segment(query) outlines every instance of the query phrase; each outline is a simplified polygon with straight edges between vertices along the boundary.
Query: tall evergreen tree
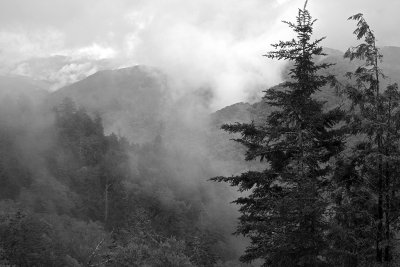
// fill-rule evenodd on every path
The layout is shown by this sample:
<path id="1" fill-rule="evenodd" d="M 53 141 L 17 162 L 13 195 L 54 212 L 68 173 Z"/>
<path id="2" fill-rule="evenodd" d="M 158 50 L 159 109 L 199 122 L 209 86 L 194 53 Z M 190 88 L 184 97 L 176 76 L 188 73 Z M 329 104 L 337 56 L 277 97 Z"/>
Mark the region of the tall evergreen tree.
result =
<path id="1" fill-rule="evenodd" d="M 382 81 L 385 77 L 380 66 L 382 56 L 376 44 L 376 38 L 362 14 L 356 14 L 348 19 L 357 21 L 357 26 L 354 32 L 358 40 L 363 39 L 362 43 L 347 50 L 345 57 L 351 60 L 358 59 L 363 63 L 353 72 L 346 74 L 351 82 L 346 91 L 352 103 L 348 118 L 348 135 L 358 137 L 351 154 L 338 164 L 339 171 L 336 177 L 338 187 L 336 196 L 337 214 L 336 218 L 339 223 L 344 234 L 340 243 L 349 245 L 341 250 L 354 260 L 349 261 L 350 266 L 355 266 L 375 259 L 377 263 L 393 261 L 392 249 L 395 224 L 399 216 L 399 208 L 393 203 L 398 203 L 399 199 L 398 193 L 399 185 L 395 178 L 399 173 L 400 154 L 399 147 L 400 134 L 399 121 L 399 93 L 397 84 L 389 85 L 386 90 L 382 90 Z"/>
<path id="2" fill-rule="evenodd" d="M 260 159 L 265 161 L 266 168 L 263 172 L 251 171 L 232 177 L 216 177 L 211 180 L 229 183 L 233 186 L 238 186 L 240 191 L 251 191 L 248 195 L 240 197 L 234 202 L 240 206 L 241 217 L 235 234 L 243 234 L 251 239 L 251 244 L 240 259 L 246 263 L 259 258 L 265 260 L 264 266 L 328 266 L 326 255 L 329 247 L 325 234 L 329 224 L 329 207 L 327 191 L 330 183 L 331 169 L 328 163 L 342 148 L 342 139 L 340 130 L 335 125 L 341 120 L 343 113 L 338 109 L 324 112 L 324 102 L 314 99 L 314 93 L 334 81 L 334 76 L 322 75 L 320 71 L 327 69 L 331 64 L 317 64 L 313 61 L 316 57 L 325 55 L 319 43 L 325 38 L 311 40 L 315 21 L 306 8 L 307 1 L 303 9 L 299 9 L 295 23 L 283 21 L 297 34 L 296 38 L 289 41 L 281 41 L 273 46 L 275 50 L 265 55 L 269 59 L 287 60 L 294 64 L 289 73 L 290 78 L 278 88 L 265 90 L 265 98 L 268 104 L 276 108 L 267 118 L 264 124 L 248 123 L 221 126 L 225 130 L 232 133 L 240 133 L 241 137 L 235 140 L 247 147 L 246 160 Z"/>

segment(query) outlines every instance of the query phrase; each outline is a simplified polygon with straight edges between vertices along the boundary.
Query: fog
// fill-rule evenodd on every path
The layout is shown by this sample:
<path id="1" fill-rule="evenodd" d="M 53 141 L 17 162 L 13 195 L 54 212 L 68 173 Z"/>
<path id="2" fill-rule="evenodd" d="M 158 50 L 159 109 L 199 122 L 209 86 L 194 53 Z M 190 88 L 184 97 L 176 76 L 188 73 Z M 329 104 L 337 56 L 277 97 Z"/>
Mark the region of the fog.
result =
<path id="1" fill-rule="evenodd" d="M 107 221 L 101 222 L 99 210 L 93 217 L 76 210 L 85 200 L 74 184 L 62 180 L 95 176 L 89 167 L 81 166 L 66 178 L 61 165 L 59 173 L 51 169 L 52 160 L 68 163 L 67 169 L 76 164 L 64 150 L 59 151 L 61 142 L 57 136 L 64 128 L 58 128 L 53 107 L 59 105 L 64 96 L 70 97 L 86 111 L 75 111 L 75 115 L 87 112 L 90 118 L 102 117 L 105 134 L 102 138 L 127 138 L 126 148 L 128 169 L 121 184 L 124 200 L 144 195 L 141 203 L 146 210 L 149 199 L 157 199 L 161 212 L 177 212 L 182 205 L 188 214 L 176 216 L 177 221 L 186 216 L 195 221 L 195 228 L 210 227 L 222 236 L 215 247 L 226 247 L 222 254 L 225 261 L 236 260 L 243 251 L 248 240 L 232 236 L 239 215 L 237 207 L 230 203 L 240 195 L 235 189 L 208 181 L 210 177 L 236 174 L 259 165 L 244 162 L 243 150 L 219 129 L 219 121 L 226 118 L 213 112 L 239 102 L 256 103 L 260 101 L 263 91 L 281 82 L 285 63 L 268 60 L 262 56 L 271 50 L 270 44 L 293 37 L 282 20 L 292 21 L 304 1 L 292 0 L 217 1 L 213 0 L 150 0 L 85 1 L 49 0 L 37 1 L 5 0 L 0 2 L 0 67 L 1 97 L 0 121 L 6 137 L 10 139 L 11 156 L 4 153 L 24 166 L 30 175 L 27 183 L 23 177 L 11 186 L 16 191 L 8 197 L 30 211 L 69 216 L 87 222 L 93 220 L 111 233 Z M 392 1 L 384 7 L 373 1 L 325 1 L 309 1 L 310 12 L 317 18 L 316 37 L 329 36 L 322 45 L 343 50 L 353 43 L 351 35 L 353 25 L 346 21 L 347 17 L 357 12 L 365 12 L 372 25 L 392 15 L 399 3 Z M 400 44 L 400 39 L 393 32 L 397 23 L 391 20 L 391 24 L 380 23 L 375 29 L 384 41 L 381 45 Z M 30 79 L 28 84 L 21 85 L 21 92 L 7 82 L 11 75 L 17 85 L 24 79 Z M 230 120 L 250 119 L 245 106 L 242 113 Z M 99 187 L 98 199 L 103 200 L 104 187 Z M 136 75 L 134 83 L 129 79 L 129 75 Z M 96 139 L 90 139 L 89 144 L 96 144 Z M 126 202 L 135 210 L 132 202 Z"/>
<path id="2" fill-rule="evenodd" d="M 140 64 L 158 67 L 172 77 L 178 95 L 184 91 L 203 86 L 211 87 L 210 109 L 215 110 L 240 101 L 253 100 L 260 96 L 260 91 L 280 81 L 280 63 L 269 61 L 262 57 L 269 48 L 269 44 L 290 36 L 289 30 L 280 20 L 289 20 L 296 15 L 297 8 L 303 5 L 302 1 L 296 0 L 263 1 L 259 0 L 245 1 L 187 1 L 179 0 L 167 1 L 115 1 L 111 4 L 107 1 L 68 1 L 64 0 L 32 2 L 7 0 L 0 3 L 0 20 L 1 68 L 3 73 L 12 73 L 30 76 L 37 79 L 50 80 L 50 89 L 55 90 L 102 69 L 125 67 Z M 346 20 L 353 13 L 364 12 L 377 33 L 384 41 L 380 45 L 395 45 L 400 43 L 399 37 L 394 34 L 397 25 L 395 13 L 398 8 L 399 3 L 395 1 L 386 1 L 384 6 L 372 1 L 342 1 L 310 1 L 309 6 L 311 13 L 320 20 L 316 25 L 316 36 L 328 36 L 325 46 L 343 50 L 353 43 L 350 30 L 342 33 L 341 29 L 352 27 Z M 67 57 L 61 62 L 56 62 L 51 58 L 58 55 Z"/>

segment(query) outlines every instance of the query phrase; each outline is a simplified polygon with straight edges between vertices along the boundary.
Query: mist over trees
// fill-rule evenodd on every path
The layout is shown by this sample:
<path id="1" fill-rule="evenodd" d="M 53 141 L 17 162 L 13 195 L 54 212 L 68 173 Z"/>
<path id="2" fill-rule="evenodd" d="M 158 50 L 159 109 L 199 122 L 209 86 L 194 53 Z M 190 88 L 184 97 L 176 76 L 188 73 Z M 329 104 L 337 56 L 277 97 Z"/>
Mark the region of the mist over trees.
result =
<path id="1" fill-rule="evenodd" d="M 21 141 L 16 138 L 17 132 L 32 131 L 30 124 L 12 129 L 13 120 L 1 130 L 2 136 L 1 178 L 2 186 L 0 224 L 1 264 L 23 266 L 211 266 L 232 259 L 233 250 L 225 239 L 222 225 L 215 224 L 204 211 L 209 195 L 198 193 L 196 197 L 174 179 L 174 171 L 166 162 L 168 155 L 163 141 L 160 136 L 150 143 L 141 145 L 133 144 L 115 134 L 105 135 L 100 116 L 90 116 L 82 107 L 78 107 L 71 99 L 66 98 L 53 109 L 47 123 L 34 138 L 21 133 L 27 139 L 21 151 L 18 147 Z M 46 142 L 39 147 L 30 148 L 34 142 Z M 32 150 L 34 161 L 24 152 L 28 149 Z M 25 165 L 29 160 L 34 166 Z"/>
<path id="2" fill-rule="evenodd" d="M 167 78 L 158 70 L 142 66 L 111 71 L 103 71 L 48 95 L 40 91 L 24 92 L 30 81 L 24 80 L 23 86 L 11 87 L 15 80 L 9 78 L 0 92 L 0 266 L 213 266 L 217 267 L 254 266 L 396 266 L 400 264 L 398 239 L 400 208 L 400 183 L 397 178 L 400 173 L 400 96 L 397 83 L 388 82 L 398 78 L 385 76 L 382 53 L 374 33 L 361 13 L 348 18 L 356 23 L 354 34 L 360 44 L 347 50 L 344 57 L 349 63 L 343 73 L 327 60 L 329 52 L 344 56 L 340 52 L 321 48 L 324 38 L 313 39 L 314 20 L 307 8 L 307 1 L 293 22 L 284 22 L 294 33 L 294 39 L 273 44 L 273 50 L 264 56 L 270 60 L 288 61 L 286 81 L 266 90 L 262 101 L 254 104 L 239 103 L 216 112 L 205 119 L 198 117 L 193 121 L 192 115 L 201 110 L 211 96 L 209 91 L 199 91 L 195 98 L 189 94 L 169 107 Z M 222 129 L 227 133 L 216 133 L 222 123 Z M 126 114 L 128 109 L 138 114 Z M 33 82 L 38 87 L 44 86 L 39 82 Z"/>
<path id="3" fill-rule="evenodd" d="M 226 182 L 242 191 L 250 192 L 234 201 L 240 207 L 241 216 L 236 233 L 251 238 L 251 244 L 240 259 L 244 262 L 251 262 L 257 259 L 264 259 L 264 266 L 395 266 L 399 264 L 397 235 L 399 212 L 399 200 L 397 175 L 399 171 L 399 91 L 396 83 L 390 84 L 384 89 L 382 80 L 386 78 L 380 67 L 382 57 L 377 46 L 375 36 L 361 13 L 348 18 L 357 22 L 355 37 L 363 42 L 357 46 L 349 48 L 343 57 L 353 60 L 359 60 L 357 69 L 346 74 L 347 81 L 342 85 L 334 76 L 321 74 L 321 70 L 327 69 L 333 64 L 325 63 L 315 64 L 315 59 L 324 55 L 320 42 L 325 38 L 311 40 L 315 21 L 307 11 L 307 0 L 303 9 L 299 9 L 295 23 L 283 21 L 296 33 L 296 38 L 272 45 L 275 50 L 266 54 L 267 58 L 292 61 L 287 81 L 274 88 L 266 90 L 264 98 L 267 104 L 274 108 L 262 122 L 224 124 L 221 129 L 240 136 L 234 140 L 246 147 L 246 160 L 259 160 L 267 166 L 263 171 L 249 171 L 236 176 L 212 178 L 218 182 Z M 328 84 L 347 98 L 347 104 L 328 109 L 324 102 L 315 97 L 315 93 Z"/>

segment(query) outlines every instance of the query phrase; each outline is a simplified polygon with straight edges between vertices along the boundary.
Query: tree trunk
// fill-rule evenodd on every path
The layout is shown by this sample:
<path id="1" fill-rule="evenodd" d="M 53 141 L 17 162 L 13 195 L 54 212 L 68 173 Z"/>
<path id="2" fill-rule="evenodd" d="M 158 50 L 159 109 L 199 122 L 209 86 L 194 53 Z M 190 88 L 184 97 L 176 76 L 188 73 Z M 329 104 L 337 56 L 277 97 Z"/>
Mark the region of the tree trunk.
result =
<path id="1" fill-rule="evenodd" d="M 376 250 L 377 254 L 376 253 L 377 262 L 380 263 L 383 261 L 382 255 L 383 256 L 382 250 L 383 232 L 384 232 L 383 227 L 383 220 L 384 214 L 383 204 L 384 206 L 383 199 L 383 174 L 382 161 L 382 157 L 383 156 L 379 155 L 378 172 L 378 220 L 377 241 L 377 246 Z M 381 151 L 381 138 L 379 135 L 378 140 L 378 151 Z"/>
<path id="2" fill-rule="evenodd" d="M 105 207 L 104 216 L 104 222 L 106 226 L 107 224 L 109 213 L 109 196 L 108 196 L 110 184 L 106 184 L 105 189 L 105 204 L 104 209 Z"/>
<path id="3" fill-rule="evenodd" d="M 377 256 L 377 262 L 381 263 L 382 261 L 382 246 L 381 246 L 383 230 L 383 196 L 381 188 L 382 188 L 382 182 L 380 178 L 379 183 L 379 190 L 378 209 L 378 222 L 377 241 L 377 253 L 376 258 Z"/>

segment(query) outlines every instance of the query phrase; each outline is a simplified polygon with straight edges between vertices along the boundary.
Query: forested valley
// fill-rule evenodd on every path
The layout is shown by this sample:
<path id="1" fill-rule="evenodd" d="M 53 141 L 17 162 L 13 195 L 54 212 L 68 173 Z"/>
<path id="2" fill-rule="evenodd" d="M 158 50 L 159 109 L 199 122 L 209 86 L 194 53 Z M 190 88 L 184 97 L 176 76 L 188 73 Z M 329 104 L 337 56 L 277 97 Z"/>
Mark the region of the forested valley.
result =
<path id="1" fill-rule="evenodd" d="M 42 84 L 17 77 L 0 77 L 0 266 L 244 266 L 302 266 L 307 267 L 400 266 L 399 226 L 400 212 L 400 94 L 396 81 L 400 75 L 400 48 L 380 47 L 373 31 L 361 13 L 348 18 L 355 23 L 354 38 L 359 44 L 342 52 L 320 46 L 325 38 L 313 39 L 314 20 L 305 2 L 294 22 L 284 22 L 295 34 L 292 40 L 278 41 L 265 56 L 269 60 L 283 60 L 288 63 L 283 72 L 284 82 L 265 90 L 263 99 L 252 104 L 238 103 L 192 121 L 196 114 L 204 113 L 208 94 L 185 95 L 182 100 L 169 105 L 168 80 L 160 70 L 143 66 L 100 72 L 51 93 L 26 87 L 40 88 Z"/>
<path id="2" fill-rule="evenodd" d="M 21 266 L 208 266 L 216 264 L 222 254 L 226 254 L 220 228 L 201 216 L 207 216 L 202 211 L 204 203 L 179 186 L 171 177 L 173 173 L 163 161 L 165 155 L 161 137 L 156 138 L 153 142 L 141 146 L 132 144 L 125 139 L 114 134 L 105 135 L 100 117 L 91 118 L 86 111 L 75 106 L 71 99 L 67 98 L 53 110 L 55 117 L 54 124 L 49 128 L 42 128 L 34 136 L 27 137 L 23 131 L 34 131 L 22 125 L 15 126 L 15 121 L 3 122 L 1 138 L 1 222 L 0 227 L 2 264 Z M 133 167 L 129 158 L 136 157 L 137 166 Z M 25 104 L 17 108 L 27 108 Z"/>

